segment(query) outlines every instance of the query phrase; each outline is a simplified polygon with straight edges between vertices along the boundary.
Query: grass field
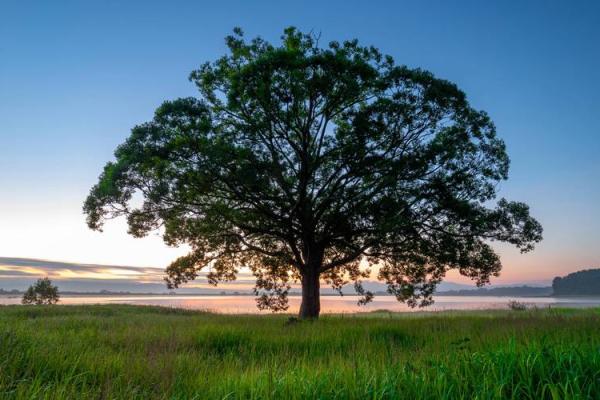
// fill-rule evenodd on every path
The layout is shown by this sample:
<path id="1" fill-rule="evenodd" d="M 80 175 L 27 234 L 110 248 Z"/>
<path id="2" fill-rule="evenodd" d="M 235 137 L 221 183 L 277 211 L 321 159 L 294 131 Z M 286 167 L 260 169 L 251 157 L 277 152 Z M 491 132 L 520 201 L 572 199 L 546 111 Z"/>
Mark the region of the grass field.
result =
<path id="1" fill-rule="evenodd" d="M 161 308 L 118 305 L 96 306 L 0 306 L 0 399 L 264 399 L 334 398 L 341 399 L 486 399 L 503 398 L 526 399 L 577 399 L 600 398 L 600 310 L 566 310 L 508 311 L 400 314 L 377 313 L 352 316 L 325 316 L 317 322 L 286 324 L 287 316 L 219 315 Z"/>

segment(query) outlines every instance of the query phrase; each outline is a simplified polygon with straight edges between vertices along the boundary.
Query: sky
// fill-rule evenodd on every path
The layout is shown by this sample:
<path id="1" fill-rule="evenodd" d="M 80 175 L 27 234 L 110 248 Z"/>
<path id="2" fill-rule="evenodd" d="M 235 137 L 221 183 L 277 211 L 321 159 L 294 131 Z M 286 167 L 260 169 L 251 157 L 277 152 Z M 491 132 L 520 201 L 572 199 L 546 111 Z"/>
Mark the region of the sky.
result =
<path id="1" fill-rule="evenodd" d="M 355 38 L 393 56 L 399 64 L 422 68 L 459 85 L 475 108 L 487 111 L 496 124 L 499 136 L 505 140 L 511 161 L 510 179 L 499 186 L 499 196 L 528 203 L 532 213 L 544 226 L 544 241 L 531 253 L 523 255 L 508 246 L 497 245 L 505 270 L 493 283 L 549 282 L 552 277 L 585 268 L 600 267 L 600 53 L 600 2 L 594 1 L 454 1 L 359 1 L 297 2 L 275 1 L 238 2 L 154 1 L 0 1 L 0 257 L 41 259 L 96 266 L 113 265 L 161 269 L 187 249 L 166 247 L 157 233 L 141 240 L 127 236 L 125 221 L 108 222 L 103 233 L 89 231 L 81 210 L 85 197 L 117 145 L 125 140 L 133 126 L 151 119 L 155 108 L 165 100 L 198 94 L 187 78 L 193 69 L 226 53 L 224 38 L 237 25 L 250 37 L 259 35 L 276 43 L 286 25 L 320 33 L 322 42 Z M 0 276 L 0 287 L 10 286 L 10 277 Z M 90 272 L 84 268 L 74 269 L 82 275 Z"/>

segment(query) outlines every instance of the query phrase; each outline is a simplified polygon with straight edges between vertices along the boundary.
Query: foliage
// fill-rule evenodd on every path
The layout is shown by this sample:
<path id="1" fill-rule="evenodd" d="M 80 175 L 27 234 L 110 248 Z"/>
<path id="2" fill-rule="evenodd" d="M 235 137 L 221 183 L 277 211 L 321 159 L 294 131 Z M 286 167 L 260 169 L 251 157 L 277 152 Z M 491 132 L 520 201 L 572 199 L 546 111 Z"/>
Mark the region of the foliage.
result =
<path id="1" fill-rule="evenodd" d="M 508 303 L 509 310 L 510 309 L 514 311 L 525 311 L 527 308 L 526 304 L 518 301 L 516 300 L 510 300 Z"/>
<path id="2" fill-rule="evenodd" d="M 569 274 L 564 277 L 556 277 L 553 281 L 552 287 L 554 296 L 562 296 L 592 295 L 600 295 L 600 269 L 587 269 Z"/>
<path id="3" fill-rule="evenodd" d="M 317 322 L 286 325 L 287 316 L 218 315 L 157 308 L 110 305 L 106 306 L 0 307 L 0 399 L 128 399 L 371 399 L 592 399 L 600 392 L 600 310 L 540 310 L 515 313 L 508 311 L 324 316 Z"/>
<path id="4" fill-rule="evenodd" d="M 47 278 L 38 279 L 36 283 L 28 288 L 24 294 L 22 300 L 22 304 L 34 304 L 38 305 L 47 304 L 56 304 L 59 300 L 59 295 L 58 288 L 52 284 L 51 279 Z"/>
<path id="5" fill-rule="evenodd" d="M 303 283 L 302 318 L 319 316 L 319 286 L 321 280 L 338 290 L 351 281 L 365 303 L 374 297 L 360 283 L 370 275 L 369 267 L 377 266 L 377 277 L 388 285 L 388 291 L 412 306 L 429 304 L 436 285 L 451 268 L 483 285 L 499 273 L 502 264 L 488 241 L 500 240 L 528 252 L 541 238 L 542 226 L 529 215 L 528 205 L 500 199 L 495 208 L 487 208 L 496 197 L 497 184 L 508 177 L 509 159 L 488 115 L 469 106 L 465 94 L 453 84 L 422 70 L 396 65 L 392 58 L 352 40 L 320 47 L 317 37 L 287 28 L 278 47 L 260 38 L 247 42 L 238 28 L 226 40 L 230 52 L 213 63 L 206 63 L 189 76 L 199 90 L 199 97 L 168 101 L 157 109 L 153 120 L 133 128 L 131 135 L 115 152 L 116 161 L 108 163 L 83 206 L 89 227 L 100 230 L 105 219 L 126 215 L 131 235 L 142 236 L 160 228 L 168 245 L 189 244 L 191 253 L 176 260 L 167 269 L 167 282 L 172 288 L 195 278 L 205 268 L 211 283 L 233 280 L 243 265 L 255 274 L 259 308 L 287 309 L 287 294 L 292 282 Z"/>

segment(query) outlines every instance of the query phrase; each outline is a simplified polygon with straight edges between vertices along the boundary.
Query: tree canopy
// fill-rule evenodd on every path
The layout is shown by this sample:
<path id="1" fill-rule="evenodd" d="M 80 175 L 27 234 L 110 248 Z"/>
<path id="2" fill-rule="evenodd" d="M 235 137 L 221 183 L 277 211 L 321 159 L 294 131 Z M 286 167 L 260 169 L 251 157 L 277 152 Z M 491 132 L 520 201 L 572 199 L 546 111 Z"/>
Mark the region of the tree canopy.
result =
<path id="1" fill-rule="evenodd" d="M 429 304 L 436 284 L 453 268 L 482 285 L 501 271 L 500 259 L 488 242 L 496 240 L 512 244 L 527 252 L 541 239 L 542 226 L 530 216 L 527 204 L 500 199 L 494 207 L 498 182 L 508 178 L 509 160 L 504 145 L 487 113 L 471 108 L 464 93 L 452 83 L 435 77 L 428 71 L 401 66 L 375 48 L 362 46 L 355 40 L 321 46 L 318 37 L 287 28 L 278 46 L 261 39 L 245 40 L 240 29 L 225 39 L 230 53 L 191 72 L 190 79 L 199 89 L 199 97 L 164 102 L 157 110 L 152 121 L 134 127 L 129 138 L 115 152 L 116 160 L 108 163 L 83 206 L 91 229 L 100 229 L 106 219 L 126 215 L 130 233 L 138 238 L 159 229 L 168 245 L 189 244 L 192 252 L 168 265 L 166 281 L 173 288 L 193 279 L 205 268 L 210 283 L 234 280 L 242 267 L 248 267 L 255 276 L 258 307 L 276 310 L 287 309 L 287 293 L 292 283 L 301 282 L 303 295 L 300 317 L 313 318 L 319 315 L 319 287 L 322 281 L 339 291 L 350 282 L 365 303 L 374 296 L 363 288 L 361 281 L 373 274 L 386 283 L 391 294 L 413 306 Z"/>

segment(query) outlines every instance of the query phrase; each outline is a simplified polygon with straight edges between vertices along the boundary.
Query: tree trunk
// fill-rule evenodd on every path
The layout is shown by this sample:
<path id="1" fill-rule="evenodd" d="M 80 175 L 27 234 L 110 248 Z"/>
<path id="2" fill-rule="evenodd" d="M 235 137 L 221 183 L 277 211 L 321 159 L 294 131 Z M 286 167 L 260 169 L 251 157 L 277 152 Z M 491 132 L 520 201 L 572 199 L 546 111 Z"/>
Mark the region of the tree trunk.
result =
<path id="1" fill-rule="evenodd" d="M 299 319 L 310 320 L 318 319 L 320 311 L 320 285 L 318 269 L 310 270 L 303 274 L 302 279 L 302 302 L 300 308 L 299 315 Z"/>

